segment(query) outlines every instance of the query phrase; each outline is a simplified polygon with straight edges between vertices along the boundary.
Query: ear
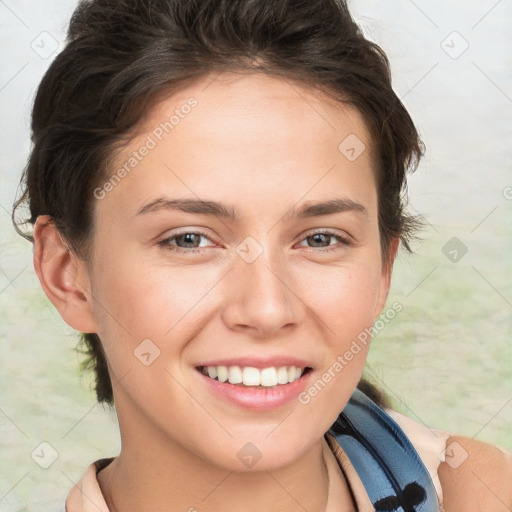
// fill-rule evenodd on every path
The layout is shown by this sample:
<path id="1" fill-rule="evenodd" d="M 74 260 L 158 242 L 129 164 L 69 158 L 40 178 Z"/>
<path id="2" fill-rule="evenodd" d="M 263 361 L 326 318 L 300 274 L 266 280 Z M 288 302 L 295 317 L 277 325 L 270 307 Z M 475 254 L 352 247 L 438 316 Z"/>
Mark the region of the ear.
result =
<path id="1" fill-rule="evenodd" d="M 395 236 L 390 242 L 387 253 L 383 259 L 382 264 L 381 283 L 374 313 L 375 319 L 382 313 L 387 300 L 390 288 L 393 266 L 397 253 L 400 241 L 401 240 Z"/>
<path id="2" fill-rule="evenodd" d="M 34 253 L 33 260 L 34 268 L 45 294 L 59 312 L 66 323 L 78 331 L 89 333 L 96 332 L 96 325 L 92 313 L 89 275 L 84 261 L 79 259 L 77 255 L 70 249 L 61 236 L 50 216 L 42 215 L 37 218 L 34 228 Z"/>

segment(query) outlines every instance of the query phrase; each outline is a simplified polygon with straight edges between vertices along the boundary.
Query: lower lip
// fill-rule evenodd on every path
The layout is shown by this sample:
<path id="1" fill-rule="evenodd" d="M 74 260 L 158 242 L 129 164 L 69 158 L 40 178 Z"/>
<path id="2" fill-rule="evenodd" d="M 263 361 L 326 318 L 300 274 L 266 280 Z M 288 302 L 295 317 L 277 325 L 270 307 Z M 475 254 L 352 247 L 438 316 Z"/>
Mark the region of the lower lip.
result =
<path id="1" fill-rule="evenodd" d="M 210 390 L 224 399 L 240 407 L 253 410 L 264 411 L 279 408 L 297 397 L 304 389 L 312 371 L 310 370 L 292 383 L 280 385 L 274 388 L 268 388 L 268 389 L 235 385 L 225 382 L 221 382 L 206 376 L 198 370 L 196 370 Z"/>

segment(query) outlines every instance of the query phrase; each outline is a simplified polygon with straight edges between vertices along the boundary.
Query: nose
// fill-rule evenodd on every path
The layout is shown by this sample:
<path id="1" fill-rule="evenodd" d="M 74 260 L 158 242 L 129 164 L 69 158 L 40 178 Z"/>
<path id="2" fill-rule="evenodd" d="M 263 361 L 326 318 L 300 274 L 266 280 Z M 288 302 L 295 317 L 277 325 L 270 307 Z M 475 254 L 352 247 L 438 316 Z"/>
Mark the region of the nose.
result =
<path id="1" fill-rule="evenodd" d="M 277 258 L 268 258 L 265 251 L 251 264 L 238 257 L 233 269 L 228 275 L 224 287 L 224 306 L 222 312 L 222 317 L 225 324 L 232 330 L 249 334 L 255 339 L 264 341 L 279 335 L 282 330 L 288 330 L 300 321 L 300 317 L 303 306 L 290 280 L 285 263 Z"/>

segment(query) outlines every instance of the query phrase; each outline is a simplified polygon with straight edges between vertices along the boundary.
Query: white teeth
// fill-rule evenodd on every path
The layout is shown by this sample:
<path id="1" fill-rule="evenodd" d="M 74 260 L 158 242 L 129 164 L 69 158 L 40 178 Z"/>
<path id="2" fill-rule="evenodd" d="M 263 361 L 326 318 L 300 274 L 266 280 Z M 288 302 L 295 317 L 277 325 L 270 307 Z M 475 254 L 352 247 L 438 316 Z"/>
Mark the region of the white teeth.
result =
<path id="1" fill-rule="evenodd" d="M 300 378 L 306 368 L 297 367 L 293 366 L 271 367 L 260 369 L 254 367 L 226 366 L 208 366 L 201 369 L 203 373 L 213 379 L 217 379 L 221 382 L 228 382 L 231 384 L 242 384 L 245 386 L 254 386 L 273 387 L 277 385 L 282 385 L 290 383 Z"/>
<path id="2" fill-rule="evenodd" d="M 261 371 L 261 385 L 267 387 L 273 386 L 277 385 L 277 372 L 274 366 L 270 368 L 266 368 Z"/>
<path id="3" fill-rule="evenodd" d="M 277 373 L 277 383 L 280 384 L 286 384 L 289 382 L 288 377 L 288 372 L 286 367 L 279 367 Z"/>
<path id="4" fill-rule="evenodd" d="M 216 366 L 217 372 L 217 377 L 220 382 L 226 382 L 228 379 L 228 370 L 226 366 L 218 366 L 217 368 Z"/>
<path id="5" fill-rule="evenodd" d="M 245 367 L 243 370 L 243 384 L 246 386 L 259 386 L 261 383 L 261 376 L 260 372 L 257 368 L 251 367 Z"/>
<path id="6" fill-rule="evenodd" d="M 238 366 L 230 366 L 228 369 L 228 379 L 231 384 L 238 384 L 243 382 L 243 380 L 242 369 Z"/>

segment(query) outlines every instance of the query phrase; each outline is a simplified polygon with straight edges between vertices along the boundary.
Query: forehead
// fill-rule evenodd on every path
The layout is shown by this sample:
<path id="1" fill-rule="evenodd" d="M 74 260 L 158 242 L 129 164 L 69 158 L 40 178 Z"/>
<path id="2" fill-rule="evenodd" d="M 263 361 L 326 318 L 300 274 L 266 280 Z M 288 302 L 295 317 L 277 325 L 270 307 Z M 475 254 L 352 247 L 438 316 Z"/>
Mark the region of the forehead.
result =
<path id="1" fill-rule="evenodd" d="M 201 142 L 215 138 L 217 144 L 221 142 L 219 134 L 233 140 L 241 140 L 252 132 L 260 138 L 254 140 L 254 147 L 267 134 L 266 144 L 274 140 L 274 145 L 286 140 L 309 140 L 308 148 L 312 149 L 315 142 L 326 139 L 341 143 L 347 135 L 355 135 L 364 144 L 368 153 L 374 153 L 370 133 L 362 116 L 357 109 L 342 101 L 335 101 L 333 97 L 312 86 L 289 78 L 277 77 L 263 73 L 227 72 L 218 74 L 209 74 L 189 83 L 186 87 L 171 93 L 162 92 L 155 96 L 149 109 L 137 128 L 138 133 L 147 133 L 155 130 L 164 122 L 171 120 L 173 136 L 179 138 L 178 124 L 185 124 L 189 136 L 193 130 Z M 192 98 L 197 105 L 189 117 L 187 104 Z M 188 117 L 192 118 L 190 123 L 181 123 Z M 343 150 L 336 144 L 333 149 Z M 179 110 L 186 110 L 185 115 Z"/>
<path id="2" fill-rule="evenodd" d="M 339 187 L 341 178 L 348 182 L 365 176 L 369 188 L 374 188 L 374 182 L 370 134 L 360 113 L 348 105 L 335 101 L 321 92 L 289 80 L 264 74 L 224 73 L 216 76 L 208 75 L 171 94 L 163 94 L 154 102 L 137 128 L 137 134 L 117 156 L 110 168 L 110 173 L 133 160 L 135 164 L 122 188 L 139 196 L 152 194 L 150 188 L 172 188 L 178 193 L 207 197 L 213 192 L 218 195 L 224 193 L 246 195 L 251 192 L 260 196 L 279 189 L 295 203 L 324 174 L 321 184 L 326 191 L 329 187 Z M 145 145 L 150 138 L 152 146 L 141 161 L 134 161 L 133 152 Z"/>

